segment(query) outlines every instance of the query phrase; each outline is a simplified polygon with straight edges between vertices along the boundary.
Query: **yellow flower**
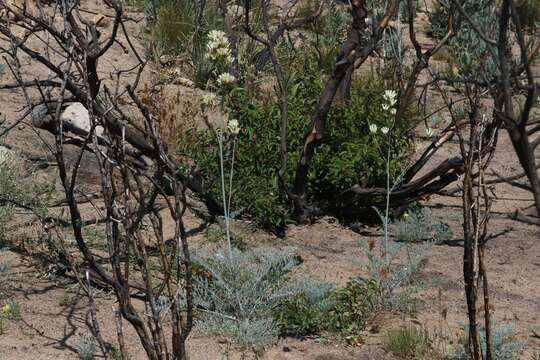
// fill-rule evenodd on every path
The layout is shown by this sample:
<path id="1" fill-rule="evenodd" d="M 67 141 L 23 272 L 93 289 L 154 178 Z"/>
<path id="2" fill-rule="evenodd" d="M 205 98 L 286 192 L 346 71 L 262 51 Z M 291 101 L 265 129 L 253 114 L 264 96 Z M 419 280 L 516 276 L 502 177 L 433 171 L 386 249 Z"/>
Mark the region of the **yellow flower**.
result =
<path id="1" fill-rule="evenodd" d="M 5 318 L 6 317 L 9 315 L 11 308 L 9 304 L 5 304 L 2 308 L 2 314 Z"/>

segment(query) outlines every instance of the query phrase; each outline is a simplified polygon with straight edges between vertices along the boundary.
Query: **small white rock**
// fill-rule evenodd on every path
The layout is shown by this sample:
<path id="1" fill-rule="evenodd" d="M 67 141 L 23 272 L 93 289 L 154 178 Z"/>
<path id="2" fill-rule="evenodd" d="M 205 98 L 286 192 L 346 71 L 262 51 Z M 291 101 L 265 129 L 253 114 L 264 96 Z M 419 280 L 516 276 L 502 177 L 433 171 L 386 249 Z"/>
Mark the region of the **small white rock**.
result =
<path id="1" fill-rule="evenodd" d="M 82 129 L 86 131 L 90 131 L 91 127 L 88 111 L 81 103 L 77 102 L 69 105 L 61 115 L 61 120 L 67 123 L 69 123 L 78 128 Z M 96 126 L 96 134 L 101 137 L 103 133 L 103 128 L 100 126 Z"/>

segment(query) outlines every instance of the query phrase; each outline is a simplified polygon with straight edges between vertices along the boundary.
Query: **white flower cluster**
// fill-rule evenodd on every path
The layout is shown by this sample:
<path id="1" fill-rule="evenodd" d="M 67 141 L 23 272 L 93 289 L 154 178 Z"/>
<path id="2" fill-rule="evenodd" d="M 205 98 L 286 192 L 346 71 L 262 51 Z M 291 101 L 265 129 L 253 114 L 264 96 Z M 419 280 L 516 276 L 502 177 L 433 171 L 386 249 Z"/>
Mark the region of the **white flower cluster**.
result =
<path id="1" fill-rule="evenodd" d="M 238 120 L 234 119 L 232 119 L 228 121 L 228 127 L 227 125 L 228 130 L 232 135 L 236 135 L 240 132 L 240 128 Z"/>
<path id="2" fill-rule="evenodd" d="M 370 132 L 374 134 L 376 134 L 379 130 L 378 126 L 375 124 L 370 124 L 369 127 Z M 384 126 L 380 128 L 380 132 L 384 135 L 388 134 L 390 130 L 388 127 Z"/>
<path id="3" fill-rule="evenodd" d="M 390 114 L 395 115 L 396 113 L 396 109 L 395 107 L 397 103 L 397 92 L 393 90 L 386 90 L 383 96 L 385 102 L 382 106 L 383 110 L 386 111 L 390 111 Z"/>
<path id="4" fill-rule="evenodd" d="M 219 75 L 217 82 L 218 86 L 223 87 L 227 87 L 234 84 L 236 81 L 236 80 L 235 76 L 227 72 Z"/>
<path id="5" fill-rule="evenodd" d="M 230 64 L 232 61 L 232 56 L 230 47 L 228 39 L 226 35 L 223 31 L 217 30 L 211 30 L 208 35 L 207 52 L 206 57 L 210 60 L 217 63 L 221 63 Z"/>
<path id="6" fill-rule="evenodd" d="M 223 65 L 227 66 L 232 63 L 233 59 L 229 41 L 225 32 L 218 30 L 213 30 L 208 33 L 208 38 L 206 58 L 213 62 L 217 69 L 222 68 Z M 237 82 L 235 76 L 228 72 L 223 72 L 217 77 L 216 82 L 217 85 L 221 90 L 228 89 Z M 203 96 L 203 105 L 209 108 L 214 108 L 219 104 L 220 100 L 215 94 L 208 94 Z M 240 131 L 240 126 L 238 120 L 234 119 L 230 119 L 227 123 L 227 129 L 231 135 L 238 135 Z M 231 7 L 227 10 L 241 15 L 243 8 L 239 7 Z"/>

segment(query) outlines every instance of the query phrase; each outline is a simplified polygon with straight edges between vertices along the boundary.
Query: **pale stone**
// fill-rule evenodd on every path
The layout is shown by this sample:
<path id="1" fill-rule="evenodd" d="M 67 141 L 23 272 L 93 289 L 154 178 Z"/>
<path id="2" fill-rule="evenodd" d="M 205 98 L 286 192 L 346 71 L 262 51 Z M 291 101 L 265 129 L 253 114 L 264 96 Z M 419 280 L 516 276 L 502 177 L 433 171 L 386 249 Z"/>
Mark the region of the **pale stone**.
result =
<path id="1" fill-rule="evenodd" d="M 73 103 L 68 106 L 61 115 L 61 120 L 65 122 L 73 125 L 74 127 L 79 128 L 88 132 L 91 128 L 91 123 L 89 117 L 88 110 L 81 103 L 77 102 L 78 103 Z M 103 133 L 103 128 L 100 126 L 96 126 L 96 134 L 101 137 Z"/>

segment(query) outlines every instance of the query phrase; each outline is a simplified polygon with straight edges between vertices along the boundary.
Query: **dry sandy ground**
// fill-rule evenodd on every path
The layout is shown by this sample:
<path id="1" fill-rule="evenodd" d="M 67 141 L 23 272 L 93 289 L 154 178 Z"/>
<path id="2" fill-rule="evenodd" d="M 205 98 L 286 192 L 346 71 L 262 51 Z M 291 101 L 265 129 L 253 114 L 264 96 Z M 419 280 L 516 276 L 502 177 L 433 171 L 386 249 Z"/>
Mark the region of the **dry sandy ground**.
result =
<path id="1" fill-rule="evenodd" d="M 488 244 L 487 261 L 494 317 L 498 325 L 514 324 L 519 338 L 527 348 L 521 358 L 531 360 L 540 353 L 540 314 L 540 300 L 537 292 L 540 287 L 540 228 L 510 219 L 509 213 L 532 205 L 530 193 L 505 185 L 496 185 L 494 191 L 493 216 L 489 231 L 496 236 Z M 45 269 L 35 266 L 29 259 L 12 252 L 4 252 L 2 260 L 10 259 L 12 266 L 8 284 L 13 288 L 13 297 L 21 304 L 23 321 L 10 323 L 6 333 L 0 336 L 0 359 L 77 359 L 76 346 L 83 334 L 87 333 L 88 309 L 86 298 L 77 295 L 77 287 L 64 279 L 50 277 Z M 461 270 L 463 251 L 460 241 L 461 213 L 459 197 L 434 196 L 423 204 L 432 209 L 434 217 L 451 225 L 455 235 L 451 243 L 433 247 L 429 252 L 428 261 L 421 275 L 425 286 L 419 295 L 424 304 L 413 320 L 426 326 L 430 333 L 447 342 L 457 337 L 466 314 Z M 369 239 L 380 240 L 380 229 L 373 227 L 362 227 L 356 233 L 331 218 L 324 218 L 311 226 L 291 226 L 285 239 L 275 239 L 267 235 L 254 232 L 248 236 L 249 243 L 264 243 L 278 247 L 294 246 L 303 260 L 297 271 L 340 284 L 346 283 L 350 278 L 364 274 L 365 255 L 360 243 Z M 315 359 L 319 360 L 392 359 L 382 348 L 381 334 L 405 321 L 402 315 L 385 314 L 375 321 L 361 337 L 361 343 L 354 346 L 321 338 L 297 339 L 283 339 L 263 355 L 263 359 Z M 246 359 L 255 357 L 252 353 L 239 351 L 230 347 L 224 339 L 192 335 L 188 342 L 191 360 Z M 28 157 L 43 157 L 46 153 L 43 145 L 36 143 L 36 137 L 28 127 L 19 127 L 5 141 Z M 106 340 L 115 343 L 116 331 L 112 309 L 115 304 L 112 296 L 102 293 L 97 298 L 100 326 Z M 503 133 L 493 165 L 497 172 L 504 176 L 519 173 L 520 169 L 507 138 Z M 9 119 L 15 118 L 25 102 L 20 94 L 0 92 L 0 111 Z M 124 56 L 120 47 L 115 47 L 110 58 L 99 65 L 104 73 L 113 67 L 130 67 L 134 61 Z M 134 335 L 126 324 L 125 329 L 128 336 L 128 348 L 133 359 L 146 359 Z M 84 175 L 90 189 L 97 179 L 95 169 L 89 156 Z M 43 68 L 27 68 L 26 76 L 44 76 Z M 203 234 L 196 234 L 190 240 L 193 246 L 203 246 Z M 187 216 L 188 227 L 195 228 L 200 223 L 194 216 Z M 454 144 L 437 156 L 442 158 L 458 150 Z M 90 9 L 96 6 L 84 1 Z M 42 133 L 44 139 L 49 140 L 48 134 Z M 420 143 L 420 149 L 428 144 Z"/>
<path id="2" fill-rule="evenodd" d="M 87 333 L 88 307 L 86 299 L 77 295 L 77 287 L 60 278 L 53 280 L 46 276 L 46 272 L 35 267 L 15 253 L 8 253 L 13 265 L 10 280 L 14 287 L 13 295 L 22 306 L 23 322 L 10 324 L 7 333 L 0 336 L 0 359 L 77 359 L 75 348 L 83 334 Z M 520 340 L 527 346 L 522 358 L 528 360 L 540 351 L 540 339 L 535 337 L 540 325 L 540 303 L 538 293 L 540 268 L 539 229 L 515 222 L 502 213 L 495 215 L 490 229 L 493 234 L 504 233 L 491 241 L 488 247 L 488 266 L 494 317 L 499 325 L 514 324 Z M 345 228 L 329 217 L 313 225 L 291 228 L 285 240 L 267 238 L 266 244 L 277 246 L 295 246 L 304 261 L 297 271 L 340 284 L 353 277 L 364 274 L 362 263 L 366 260 L 359 243 L 368 239 L 381 239 L 377 229 L 367 228 L 359 234 Z M 455 245 L 440 245 L 430 250 L 427 265 L 420 275 L 425 285 L 419 296 L 424 304 L 413 320 L 426 326 L 432 335 L 455 340 L 466 317 L 461 269 L 463 248 L 459 245 L 459 234 L 455 234 Z M 363 345 L 355 346 L 318 339 L 283 339 L 264 355 L 263 359 L 392 359 L 382 349 L 381 334 L 406 320 L 400 315 L 387 314 L 374 322 L 362 336 Z M 252 357 L 251 353 L 242 353 L 228 346 L 224 340 L 195 336 L 188 343 L 192 360 L 239 359 L 243 356 Z M 98 314 L 104 338 L 114 343 L 116 330 L 112 310 L 114 303 L 112 295 L 100 294 L 98 298 Z M 436 217 L 452 224 L 454 229 L 459 229 L 460 208 L 458 199 L 436 198 L 430 202 Z M 136 343 L 136 337 L 126 327 L 131 355 L 136 359 L 146 359 Z M 513 207 L 505 200 L 496 211 L 507 211 Z M 196 235 L 191 240 L 194 246 L 203 242 L 202 235 Z M 447 312 L 446 319 L 440 315 L 443 311 Z"/>

